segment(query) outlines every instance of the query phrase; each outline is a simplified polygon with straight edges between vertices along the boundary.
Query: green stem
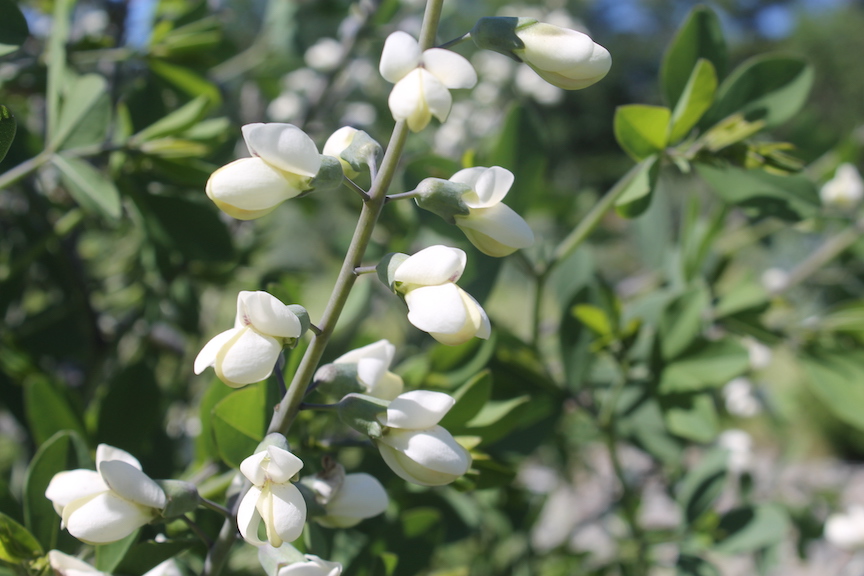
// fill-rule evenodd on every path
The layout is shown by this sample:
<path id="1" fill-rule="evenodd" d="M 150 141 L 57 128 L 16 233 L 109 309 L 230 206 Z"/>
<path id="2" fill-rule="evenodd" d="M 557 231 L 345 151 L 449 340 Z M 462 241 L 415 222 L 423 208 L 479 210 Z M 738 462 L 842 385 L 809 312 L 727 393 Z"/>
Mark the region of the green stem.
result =
<path id="1" fill-rule="evenodd" d="M 437 46 L 437 48 L 448 49 L 461 43 L 471 38 L 471 32 L 466 33 L 466 34 Z"/>
<path id="2" fill-rule="evenodd" d="M 21 163 L 0 175 L 0 190 L 4 190 L 19 180 L 27 176 L 49 161 L 53 155 L 53 152 L 46 150 L 38 155 L 28 160 Z"/>
<path id="3" fill-rule="evenodd" d="M 411 191 L 394 194 L 391 194 L 386 197 L 386 202 L 395 201 L 393 200 L 410 199 L 415 198 L 419 196 L 419 193 L 415 190 Z"/>
<path id="4" fill-rule="evenodd" d="M 368 193 L 364 190 L 352 180 L 347 177 L 343 177 L 343 185 L 356 193 L 361 197 L 364 202 L 368 202 L 370 198 Z"/>

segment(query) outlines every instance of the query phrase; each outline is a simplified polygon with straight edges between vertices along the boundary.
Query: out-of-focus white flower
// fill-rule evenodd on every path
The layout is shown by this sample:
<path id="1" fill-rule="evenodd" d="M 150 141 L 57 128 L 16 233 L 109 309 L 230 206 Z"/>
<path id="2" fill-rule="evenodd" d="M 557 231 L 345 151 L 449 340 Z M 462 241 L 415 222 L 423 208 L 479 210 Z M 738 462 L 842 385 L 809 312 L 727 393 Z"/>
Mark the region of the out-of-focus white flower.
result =
<path id="1" fill-rule="evenodd" d="M 254 219 L 268 214 L 281 203 L 310 189 L 310 182 L 317 175 L 321 165 L 321 158 L 313 141 L 302 130 L 290 124 L 268 123 L 257 123 L 243 126 L 242 131 L 248 149 L 252 157 L 237 160 L 219 169 L 209 177 L 206 187 L 207 196 L 222 210 L 232 217 L 242 220 Z"/>
<path id="2" fill-rule="evenodd" d="M 858 505 L 849 507 L 846 513 L 839 513 L 831 514 L 827 519 L 824 526 L 824 535 L 827 541 L 838 548 L 850 551 L 864 548 L 864 507 Z"/>
<path id="3" fill-rule="evenodd" d="M 457 443 L 449 432 L 438 424 L 455 402 L 450 396 L 437 392 L 415 390 L 401 395 L 392 401 L 384 414 L 378 416 L 378 420 L 385 428 L 383 435 L 375 440 L 383 459 L 396 474 L 407 481 L 424 486 L 447 485 L 466 473 L 471 463 L 471 455 Z"/>
<path id="4" fill-rule="evenodd" d="M 849 163 L 842 163 L 837 168 L 834 177 L 825 183 L 820 190 L 820 197 L 824 205 L 844 209 L 850 209 L 856 206 L 864 196 L 864 182 L 855 166 Z"/>
<path id="5" fill-rule="evenodd" d="M 395 355 L 395 346 L 385 339 L 376 342 L 351 351 L 334 360 L 332 364 L 343 365 L 355 364 L 357 369 L 357 381 L 366 389 L 365 394 L 386 400 L 391 400 L 403 392 L 404 385 L 403 378 L 388 370 Z"/>
<path id="6" fill-rule="evenodd" d="M 508 192 L 514 181 L 513 173 L 503 168 L 495 166 L 489 168 L 481 167 L 470 168 L 459 171 L 451 177 L 450 181 L 470 186 L 470 190 L 461 196 L 461 200 L 470 210 L 468 215 L 454 215 L 455 223 L 478 249 L 487 255 L 498 257 L 509 255 L 517 250 L 531 246 L 534 241 L 533 232 L 521 216 L 501 202 Z"/>
<path id="7" fill-rule="evenodd" d="M 272 372 L 279 354 L 286 344 L 291 345 L 303 333 L 303 326 L 298 313 L 305 314 L 299 306 L 287 306 L 270 294 L 262 291 L 242 291 L 238 294 L 237 309 L 234 327 L 213 337 L 201 350 L 195 360 L 194 373 L 199 374 L 212 365 L 219 379 L 229 386 L 240 387 L 266 379 Z"/>
<path id="8" fill-rule="evenodd" d="M 240 468 L 241 472 L 253 485 L 240 502 L 237 514 L 237 522 L 241 534 L 248 543 L 261 546 L 264 542 L 258 536 L 259 525 L 264 524 L 268 542 L 275 547 L 281 546 L 283 542 L 295 541 L 301 535 L 306 519 L 306 504 L 301 493 L 290 481 L 303 467 L 302 461 L 287 450 L 279 446 L 270 445 L 242 461 Z"/>
<path id="9" fill-rule="evenodd" d="M 768 367 L 771 363 L 773 355 L 771 348 L 759 341 L 751 337 L 745 337 L 742 341 L 748 352 L 749 360 L 751 369 L 756 370 L 761 370 Z"/>
<path id="10" fill-rule="evenodd" d="M 477 301 L 453 283 L 460 278 L 467 260 L 465 253 L 459 249 L 438 245 L 422 250 L 404 260 L 396 269 L 393 276 L 395 290 L 403 295 L 409 310 L 408 319 L 416 328 L 427 332 L 442 344 L 453 345 L 464 343 L 474 337 L 487 339 L 492 331 L 488 317 Z"/>
<path id="11" fill-rule="evenodd" d="M 169 558 L 145 573 L 143 576 L 183 576 L 182 572 L 173 558 Z"/>
<path id="12" fill-rule="evenodd" d="M 737 429 L 731 429 L 723 432 L 719 435 L 717 442 L 719 447 L 723 448 L 729 452 L 728 469 L 732 474 L 740 474 L 749 470 L 751 465 L 752 455 L 752 438 L 747 432 Z"/>
<path id="13" fill-rule="evenodd" d="M 551 84 L 538 76 L 530 68 L 524 67 L 519 67 L 515 77 L 515 85 L 518 91 L 523 94 L 532 98 L 540 104 L 549 105 L 554 105 L 559 103 L 563 100 L 565 93 L 563 89 Z"/>
<path id="14" fill-rule="evenodd" d="M 91 565 L 75 557 L 66 554 L 57 550 L 51 550 L 48 554 L 49 563 L 55 575 L 60 576 L 111 576 L 109 573 L 101 572 Z"/>
<path id="15" fill-rule="evenodd" d="M 777 268 L 770 268 L 765 270 L 761 276 L 761 283 L 766 290 L 771 293 L 779 293 L 786 289 L 789 279 L 789 274 L 784 270 Z"/>
<path id="16" fill-rule="evenodd" d="M 396 121 L 406 120 L 411 131 L 417 132 L 426 127 L 433 116 L 442 122 L 446 120 L 452 104 L 452 97 L 448 89 L 471 88 L 477 83 L 477 76 L 471 64 L 462 56 L 450 51 L 436 48 L 421 51 L 418 42 L 407 33 L 399 31 L 390 35 L 385 42 L 379 66 L 380 73 L 386 80 L 395 84 L 387 102 Z"/>
<path id="17" fill-rule="evenodd" d="M 760 413 L 762 407 L 757 397 L 755 396 L 751 382 L 747 378 L 739 377 L 728 382 L 723 389 L 723 393 L 726 409 L 732 415 L 744 418 L 752 417 Z"/>
<path id="18" fill-rule="evenodd" d="M 138 460 L 126 451 L 100 443 L 96 453 L 96 471 L 82 469 L 60 472 L 51 479 L 45 494 L 63 520 L 61 525 L 77 538 L 87 543 L 102 544 L 117 541 L 158 517 L 160 512 L 167 505 L 167 498 L 161 487 L 144 473 Z"/>
<path id="19" fill-rule="evenodd" d="M 340 576 L 342 572 L 342 564 L 323 560 L 317 556 L 308 554 L 304 555 L 290 545 L 285 545 L 275 548 L 266 543 L 259 547 L 259 560 L 267 576 Z"/>
<path id="20" fill-rule="evenodd" d="M 344 47 L 338 40 L 331 38 L 321 38 L 315 44 L 308 48 L 304 55 L 304 59 L 307 65 L 312 68 L 324 72 L 334 71 L 341 61 L 344 53 Z"/>
<path id="21" fill-rule="evenodd" d="M 354 526 L 362 520 L 376 516 L 384 512 L 388 506 L 389 500 L 385 489 L 377 479 L 367 473 L 358 473 L 346 474 L 343 466 L 336 461 L 325 461 L 325 468 L 315 476 L 302 481 L 315 493 L 316 501 L 324 507 L 326 515 L 314 517 L 318 523 L 326 527 L 335 528 L 345 528 Z"/>

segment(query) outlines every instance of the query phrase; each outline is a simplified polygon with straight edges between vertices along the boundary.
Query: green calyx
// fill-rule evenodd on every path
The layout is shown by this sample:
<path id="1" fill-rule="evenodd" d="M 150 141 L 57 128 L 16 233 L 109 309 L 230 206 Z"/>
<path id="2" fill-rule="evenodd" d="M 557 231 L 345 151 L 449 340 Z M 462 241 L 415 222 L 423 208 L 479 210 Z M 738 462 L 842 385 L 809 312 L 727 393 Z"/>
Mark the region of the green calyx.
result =
<path id="1" fill-rule="evenodd" d="M 345 424 L 374 440 L 381 437 L 384 432 L 384 428 L 378 420 L 379 415 L 386 412 L 390 402 L 362 394 L 348 394 L 337 404 L 337 411 L 340 418 Z"/>
<path id="2" fill-rule="evenodd" d="M 340 154 L 342 160 L 348 163 L 352 169 L 359 173 L 373 163 L 377 165 L 383 155 L 383 150 L 380 144 L 376 141 L 364 131 L 358 130 L 354 135 L 350 145 L 344 150 Z"/>
<path id="3" fill-rule="evenodd" d="M 195 510 L 198 506 L 200 502 L 200 497 L 195 485 L 188 482 L 176 480 L 156 480 L 157 484 L 161 487 L 167 498 L 167 502 L 165 506 L 161 511 L 161 515 L 166 518 L 173 518 L 178 517 Z"/>
<path id="4" fill-rule="evenodd" d="M 427 178 L 419 183 L 416 189 L 417 194 L 415 201 L 419 207 L 437 214 L 450 224 L 455 224 L 455 215 L 465 216 L 471 211 L 462 199 L 463 195 L 471 190 L 471 187 L 465 184 L 457 183 L 442 179 L 434 178 Z"/>
<path id="5" fill-rule="evenodd" d="M 297 197 L 302 197 L 319 190 L 329 190 L 337 188 L 342 184 L 343 176 L 343 172 L 341 163 L 338 159 L 328 156 L 321 155 L 321 167 L 317 174 L 309 183 L 309 188 L 302 193 Z"/>
<path id="6" fill-rule="evenodd" d="M 478 48 L 495 51 L 519 62 L 523 62 L 513 51 L 525 48 L 524 42 L 516 34 L 517 30 L 537 23 L 537 19 L 529 18 L 505 17 L 483 17 L 478 20 L 469 34 Z"/>
<path id="7" fill-rule="evenodd" d="M 395 292 L 395 282 L 394 277 L 397 269 L 409 256 L 403 253 L 390 253 L 385 255 L 376 267 L 376 271 L 381 282 L 387 286 L 391 290 Z"/>
<path id="8" fill-rule="evenodd" d="M 353 363 L 339 364 L 332 363 L 323 366 L 315 373 L 314 380 L 319 390 L 333 396 L 341 397 L 351 393 L 361 393 L 366 390 L 359 382 L 357 376 L 357 365 Z"/>

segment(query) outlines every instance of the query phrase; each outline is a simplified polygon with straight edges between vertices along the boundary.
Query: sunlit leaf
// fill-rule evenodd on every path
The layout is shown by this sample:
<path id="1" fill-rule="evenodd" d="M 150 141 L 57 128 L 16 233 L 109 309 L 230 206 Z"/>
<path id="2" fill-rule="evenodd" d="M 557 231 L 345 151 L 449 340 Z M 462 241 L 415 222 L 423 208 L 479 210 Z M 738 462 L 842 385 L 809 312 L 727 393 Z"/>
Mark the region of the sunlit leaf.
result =
<path id="1" fill-rule="evenodd" d="M 719 19 L 712 10 L 704 6 L 699 5 L 692 10 L 684 24 L 680 28 L 665 54 L 661 66 L 660 75 L 662 91 L 669 105 L 675 107 L 684 91 L 696 63 L 701 58 L 711 62 L 717 74 L 721 79 L 725 74 L 727 63 L 727 50 Z"/>

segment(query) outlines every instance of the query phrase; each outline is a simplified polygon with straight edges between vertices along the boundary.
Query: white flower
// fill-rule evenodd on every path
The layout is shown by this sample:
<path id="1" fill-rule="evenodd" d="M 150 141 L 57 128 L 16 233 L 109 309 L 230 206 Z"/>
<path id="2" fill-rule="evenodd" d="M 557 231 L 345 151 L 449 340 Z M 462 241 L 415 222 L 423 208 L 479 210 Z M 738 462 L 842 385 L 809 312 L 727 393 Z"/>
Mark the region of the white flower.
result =
<path id="1" fill-rule="evenodd" d="M 233 387 L 239 387 L 266 379 L 272 372 L 278 357 L 286 341 L 290 343 L 302 334 L 302 324 L 296 313 L 273 296 L 263 291 L 242 291 L 238 294 L 237 311 L 234 327 L 213 337 L 201 350 L 195 360 L 194 373 L 199 374 L 212 365 L 218 377 L 226 384 Z"/>
<path id="2" fill-rule="evenodd" d="M 284 545 L 278 548 L 274 548 L 267 543 L 258 548 L 259 560 L 267 576 L 340 576 L 342 572 L 342 564 L 323 560 L 317 556 L 308 554 L 304 555 L 290 545 Z"/>
<path id="3" fill-rule="evenodd" d="M 491 328 L 488 317 L 480 305 L 469 295 L 453 283 L 460 278 L 466 263 L 466 254 L 461 250 L 440 245 L 427 248 L 409 257 L 396 268 L 393 277 L 397 291 L 403 294 L 409 310 L 408 319 L 415 327 L 428 333 L 441 343 L 449 345 L 461 344 L 476 336 L 484 339 L 489 337 Z"/>
<path id="4" fill-rule="evenodd" d="M 357 129 L 349 126 L 344 126 L 333 133 L 326 142 L 322 151 L 322 155 L 334 157 L 340 160 L 345 176 L 352 179 L 357 177 L 360 174 L 349 165 L 346 161 L 341 158 L 341 153 L 349 147 L 358 131 Z"/>
<path id="5" fill-rule="evenodd" d="M 532 246 L 534 239 L 533 232 L 521 216 L 501 202 L 508 192 L 514 181 L 513 173 L 503 168 L 495 166 L 490 168 L 480 167 L 464 169 L 451 176 L 450 181 L 470 186 L 471 190 L 463 195 L 461 199 L 471 212 L 467 215 L 454 215 L 455 223 L 472 243 L 485 254 L 496 257 L 506 256 L 520 249 Z"/>
<path id="6" fill-rule="evenodd" d="M 304 55 L 304 59 L 307 65 L 314 69 L 324 72 L 330 72 L 335 70 L 339 65 L 344 55 L 344 48 L 341 42 L 333 38 L 321 38 L 313 45 L 307 49 Z"/>
<path id="7" fill-rule="evenodd" d="M 124 538 L 140 527 L 156 518 L 167 503 L 165 494 L 158 484 L 144 473 L 138 460 L 125 451 L 100 443 L 96 453 L 96 471 L 83 469 L 61 472 L 55 475 L 50 482 L 45 493 L 62 519 L 61 525 L 77 538 L 85 542 L 96 544 L 113 542 Z"/>
<path id="8" fill-rule="evenodd" d="M 864 507 L 858 506 L 851 506 L 845 514 L 841 513 L 836 513 L 829 516 L 824 525 L 824 535 L 827 541 L 837 547 L 849 551 L 864 548 Z"/>
<path id="9" fill-rule="evenodd" d="M 385 42 L 379 67 L 380 73 L 386 80 L 395 84 L 388 101 L 393 118 L 398 121 L 406 120 L 410 129 L 416 133 L 426 127 L 433 116 L 442 122 L 446 120 L 452 104 L 452 98 L 448 89 L 473 87 L 477 81 L 476 72 L 465 58 L 451 51 L 435 48 L 421 52 L 418 42 L 407 33 L 399 31 L 390 35 Z"/>
<path id="10" fill-rule="evenodd" d="M 761 404 L 754 393 L 752 384 L 749 380 L 743 377 L 738 377 L 728 382 L 724 387 L 722 391 L 727 411 L 732 415 L 744 418 L 753 417 L 761 412 Z"/>
<path id="11" fill-rule="evenodd" d="M 402 394 L 391 402 L 385 414 L 379 416 L 379 422 L 386 427 L 384 434 L 375 441 L 384 460 L 397 475 L 409 482 L 427 486 L 447 485 L 466 473 L 471 463 L 471 455 L 457 443 L 449 432 L 437 424 L 456 402 L 449 395 L 437 392 L 417 390 Z"/>
<path id="12" fill-rule="evenodd" d="M 401 377 L 389 371 L 395 352 L 395 346 L 385 339 L 376 342 L 351 351 L 334 360 L 332 364 L 356 364 L 358 381 L 366 390 L 366 394 L 386 400 L 391 400 L 403 392 L 404 384 Z"/>
<path id="13" fill-rule="evenodd" d="M 276 576 L 339 576 L 342 572 L 342 565 L 337 562 L 326 561 L 314 555 L 306 554 L 304 562 L 296 562 L 279 568 Z"/>
<path id="14" fill-rule="evenodd" d="M 266 215 L 282 202 L 296 196 L 310 188 L 310 182 L 317 174 L 321 165 L 321 158 L 313 141 L 302 130 L 290 124 L 268 123 L 256 123 L 243 126 L 242 131 L 248 149 L 252 157 L 237 160 L 219 169 L 210 176 L 206 186 L 206 194 L 222 210 L 233 217 L 242 220 L 254 219 Z"/>
<path id="15" fill-rule="evenodd" d="M 751 337 L 745 337 L 742 341 L 747 350 L 749 359 L 750 366 L 752 370 L 761 370 L 767 368 L 771 363 L 773 355 L 772 349 L 759 341 Z"/>
<path id="16" fill-rule="evenodd" d="M 824 205 L 838 208 L 849 209 L 855 207 L 864 196 L 864 182 L 855 166 L 849 163 L 842 163 L 836 170 L 834 177 L 823 185 L 820 191 L 820 197 Z"/>
<path id="17" fill-rule="evenodd" d="M 48 554 L 49 563 L 52 569 L 57 576 L 112 576 L 109 574 L 98 570 L 89 564 L 75 557 L 66 554 L 57 550 L 51 550 Z"/>
<path id="18" fill-rule="evenodd" d="M 734 429 L 724 431 L 720 434 L 717 441 L 719 446 L 729 452 L 728 469 L 732 474 L 740 474 L 750 469 L 752 457 L 752 438 L 748 433 L 742 430 Z"/>
<path id="19" fill-rule="evenodd" d="M 316 494 L 316 500 L 325 508 L 326 515 L 314 518 L 318 523 L 328 528 L 345 528 L 354 526 L 362 520 L 376 516 L 384 512 L 388 506 L 389 500 L 385 489 L 377 479 L 367 473 L 358 473 L 346 474 L 341 464 L 335 463 L 329 470 L 325 470 L 309 480 L 303 480 Z"/>
<path id="20" fill-rule="evenodd" d="M 303 467 L 302 461 L 286 449 L 271 445 L 243 460 L 239 469 L 253 485 L 240 502 L 237 514 L 237 520 L 240 533 L 247 542 L 254 545 L 261 545 L 265 542 L 258 537 L 258 529 L 262 522 L 265 527 L 267 539 L 272 546 L 278 547 L 284 542 L 295 541 L 301 534 L 306 520 L 306 505 L 301 493 L 290 481 Z"/>
<path id="21" fill-rule="evenodd" d="M 608 72 L 611 67 L 611 56 L 605 48 L 596 43 L 586 34 L 533 20 L 526 24 L 520 23 L 515 32 L 524 45 L 523 48 L 513 49 L 513 53 L 534 70 L 545 80 L 555 86 L 568 90 L 575 90 L 585 88 L 601 80 Z"/>
<path id="22" fill-rule="evenodd" d="M 183 576 L 182 572 L 173 558 L 170 558 L 153 567 L 142 576 Z"/>

